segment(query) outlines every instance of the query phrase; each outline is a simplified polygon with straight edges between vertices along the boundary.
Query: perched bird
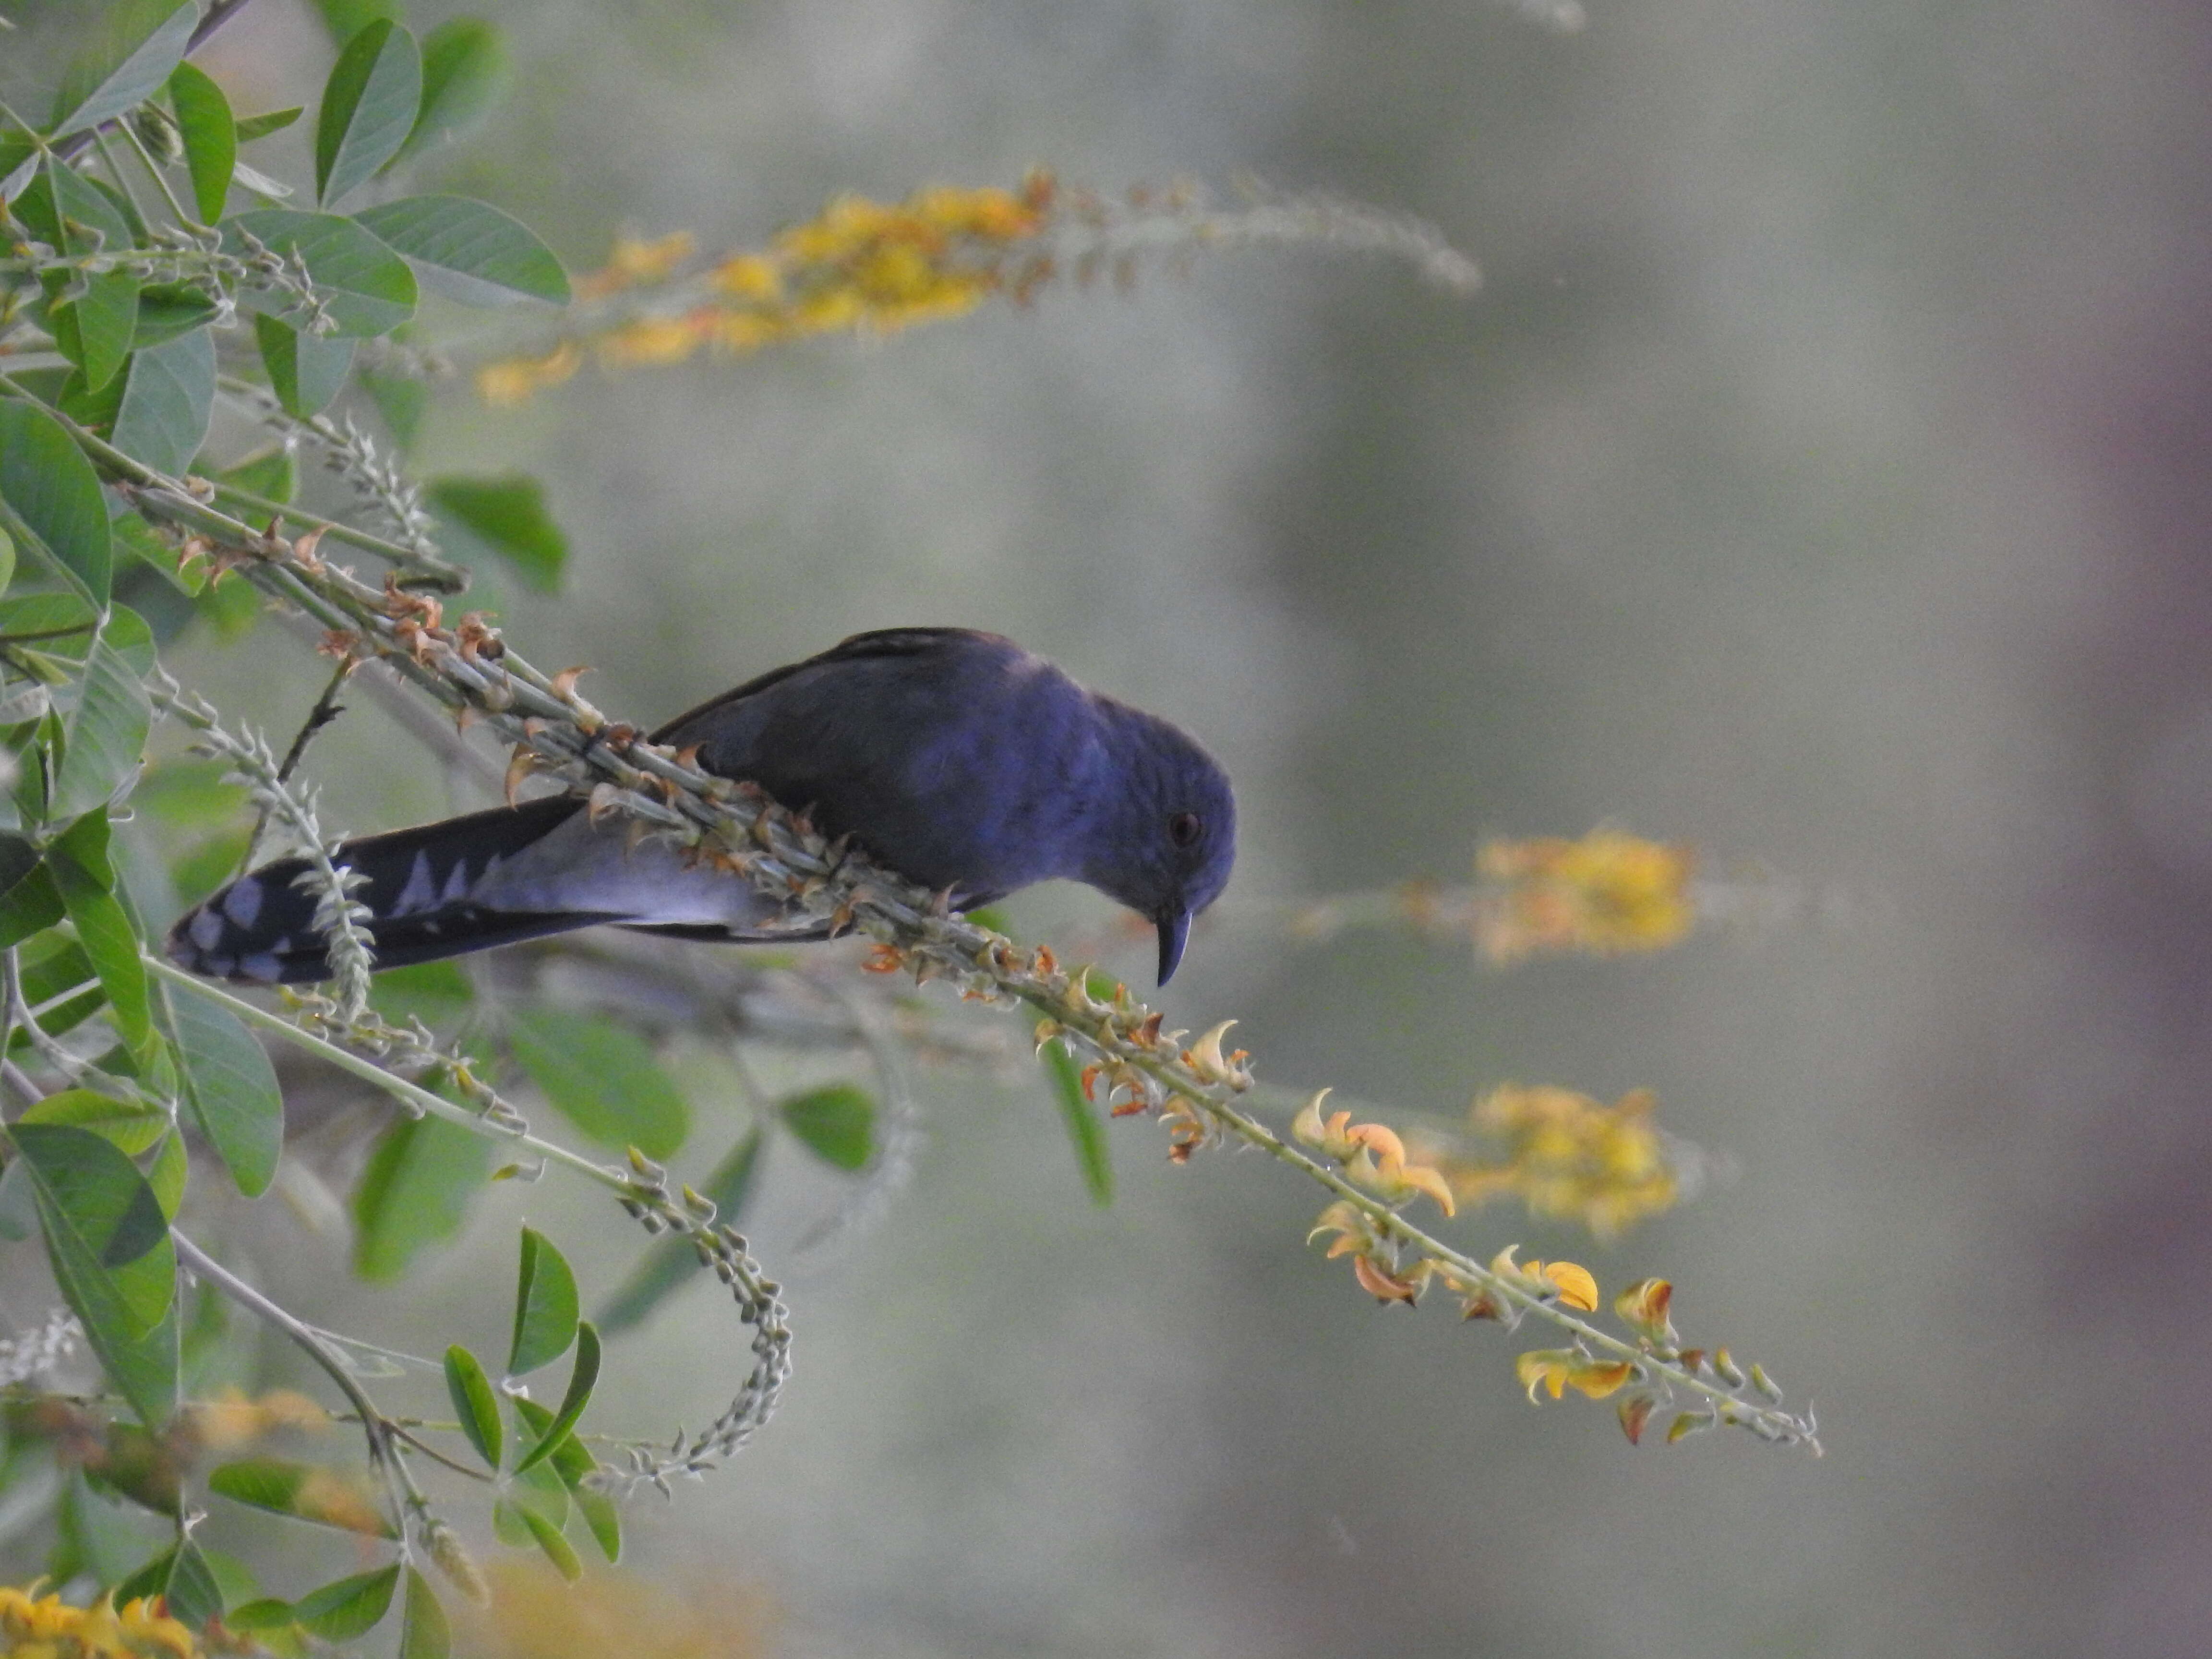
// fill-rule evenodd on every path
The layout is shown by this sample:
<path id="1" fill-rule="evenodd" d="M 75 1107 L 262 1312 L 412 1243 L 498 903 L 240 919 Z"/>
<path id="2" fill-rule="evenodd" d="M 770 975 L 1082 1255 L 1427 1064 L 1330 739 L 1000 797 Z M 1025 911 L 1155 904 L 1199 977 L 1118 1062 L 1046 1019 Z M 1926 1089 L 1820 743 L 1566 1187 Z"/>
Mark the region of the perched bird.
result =
<path id="1" fill-rule="evenodd" d="M 859 634 L 820 654 L 763 675 L 669 722 L 652 740 L 696 752 L 703 770 L 756 784 L 833 837 L 849 834 L 872 860 L 969 909 L 1037 881 L 1063 877 L 1087 883 L 1156 923 L 1162 984 L 1180 962 L 1191 919 L 1222 891 L 1234 860 L 1235 811 L 1229 781 L 1217 763 L 1174 725 L 1082 688 L 1050 664 L 996 635 L 957 629 L 909 628 Z M 707 940 L 782 940 L 824 937 L 827 927 L 660 836 L 633 841 L 631 822 L 612 814 L 594 823 L 578 796 L 543 799 L 349 842 L 334 856 L 366 879 L 359 890 L 378 966 L 400 967 L 603 922 Z M 315 981 L 331 972 L 303 860 L 279 860 L 240 878 L 178 920 L 167 939 L 168 953 L 181 967 L 211 976 L 268 983 Z"/>

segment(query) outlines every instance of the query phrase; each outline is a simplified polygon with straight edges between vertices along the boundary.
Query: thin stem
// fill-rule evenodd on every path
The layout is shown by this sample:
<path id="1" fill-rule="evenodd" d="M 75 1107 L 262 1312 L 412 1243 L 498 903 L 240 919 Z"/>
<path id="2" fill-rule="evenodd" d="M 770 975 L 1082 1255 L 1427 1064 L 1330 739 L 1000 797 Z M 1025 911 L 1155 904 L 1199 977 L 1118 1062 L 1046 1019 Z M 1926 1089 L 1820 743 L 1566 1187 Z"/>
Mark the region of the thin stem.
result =
<path id="1" fill-rule="evenodd" d="M 323 531 L 328 538 L 356 547 L 398 565 L 428 574 L 465 580 L 465 574 L 459 568 L 429 557 L 383 537 L 240 488 L 220 480 L 210 481 L 217 499 L 308 528 Z"/>
<path id="2" fill-rule="evenodd" d="M 275 781 L 279 786 L 289 781 L 313 738 L 343 712 L 335 697 L 355 664 L 350 659 L 342 661 L 295 737 L 276 773 Z M 256 853 L 268 824 L 274 808 L 264 803 L 255 824 L 240 866 L 242 870 L 252 869 Z"/>
<path id="3" fill-rule="evenodd" d="M 71 1079 L 80 1079 L 93 1068 L 47 1034 L 31 1015 L 22 985 L 18 951 L 11 945 L 0 958 L 0 980 L 4 980 L 6 1017 L 11 1041 L 13 1030 L 19 1024 L 42 1059 Z"/>
<path id="4" fill-rule="evenodd" d="M 275 1034 L 394 1096 L 410 1109 L 441 1118 L 489 1139 L 523 1148 L 629 1197 L 631 1184 L 623 1171 L 595 1163 L 566 1148 L 528 1133 L 502 1129 L 492 1120 L 459 1106 L 291 1023 L 280 1016 L 231 994 L 161 958 L 148 954 L 141 958 L 149 973 L 222 1006 L 247 1023 Z"/>
<path id="5" fill-rule="evenodd" d="M 167 180 L 162 170 L 134 127 L 127 121 L 120 124 L 119 129 L 164 198 L 176 222 L 180 224 L 197 222 L 185 211 Z"/>
<path id="6" fill-rule="evenodd" d="M 405 1522 L 410 1512 L 421 1503 L 422 1496 L 393 1447 L 396 1431 L 328 1346 L 321 1331 L 301 1320 L 228 1270 L 173 1225 L 170 1231 L 179 1264 L 291 1339 L 331 1380 L 358 1413 L 373 1462 L 385 1476 L 393 1510 L 392 1520 L 403 1556 L 406 1554 Z"/>
<path id="7" fill-rule="evenodd" d="M 147 224 L 143 210 L 139 203 L 125 171 L 108 143 L 105 131 L 94 132 L 94 141 L 101 159 L 129 210 L 129 218 L 135 222 L 131 227 L 135 235 L 143 240 L 147 235 Z M 118 121 L 115 125 L 128 132 L 128 121 Z"/>

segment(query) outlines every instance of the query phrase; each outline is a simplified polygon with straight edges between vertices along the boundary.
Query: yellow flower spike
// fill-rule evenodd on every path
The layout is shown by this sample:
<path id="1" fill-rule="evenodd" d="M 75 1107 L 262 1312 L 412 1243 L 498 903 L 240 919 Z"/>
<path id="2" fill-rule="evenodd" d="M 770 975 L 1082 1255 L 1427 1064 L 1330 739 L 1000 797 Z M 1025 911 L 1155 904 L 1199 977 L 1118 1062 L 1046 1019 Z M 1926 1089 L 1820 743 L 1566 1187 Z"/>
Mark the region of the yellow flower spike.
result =
<path id="1" fill-rule="evenodd" d="M 582 351 L 574 341 L 564 341 L 544 356 L 503 359 L 486 364 L 477 371 L 474 380 L 479 398 L 493 407 L 514 407 L 526 402 L 538 392 L 562 383 L 572 377 L 582 362 Z"/>
<path id="2" fill-rule="evenodd" d="M 1327 1206 L 1306 1237 L 1309 1244 L 1331 1231 L 1339 1235 L 1328 1254 L 1330 1259 L 1349 1249 L 1358 1247 L 1370 1237 L 1368 1219 L 1360 1210 L 1348 1200 L 1340 1200 Z"/>
<path id="3" fill-rule="evenodd" d="M 1662 950 L 1686 937 L 1697 920 L 1690 885 L 1695 859 L 1689 848 L 1647 840 L 1602 827 L 1580 840 L 1549 837 L 1488 842 L 1478 854 L 1478 875 L 1486 888 L 1474 921 L 1477 944 L 1492 961 L 1505 964 L 1539 953 L 1575 951 L 1604 955 Z"/>
<path id="4" fill-rule="evenodd" d="M 123 1637 L 135 1652 L 142 1652 L 149 1646 L 173 1656 L 173 1659 L 193 1659 L 197 1650 L 191 1629 L 180 1621 L 153 1610 L 153 1604 L 146 1599 L 137 1599 L 125 1605 L 119 1620 Z"/>
<path id="5" fill-rule="evenodd" d="M 1546 1387 L 1553 1401 L 1562 1398 L 1571 1370 L 1578 1357 L 1569 1350 L 1540 1350 L 1526 1352 L 1516 1357 L 1515 1365 L 1516 1378 L 1526 1390 L 1531 1403 L 1537 1403 L 1537 1388 Z"/>
<path id="6" fill-rule="evenodd" d="M 759 254 L 739 254 L 730 257 L 715 267 L 710 279 L 713 286 L 720 291 L 744 300 L 771 303 L 781 296 L 784 279 L 779 264 L 773 259 Z"/>
<path id="7" fill-rule="evenodd" d="M 665 365 L 683 362 L 692 355 L 711 333 L 710 319 L 655 316 L 632 319 L 596 337 L 595 345 L 602 362 L 610 366 Z"/>

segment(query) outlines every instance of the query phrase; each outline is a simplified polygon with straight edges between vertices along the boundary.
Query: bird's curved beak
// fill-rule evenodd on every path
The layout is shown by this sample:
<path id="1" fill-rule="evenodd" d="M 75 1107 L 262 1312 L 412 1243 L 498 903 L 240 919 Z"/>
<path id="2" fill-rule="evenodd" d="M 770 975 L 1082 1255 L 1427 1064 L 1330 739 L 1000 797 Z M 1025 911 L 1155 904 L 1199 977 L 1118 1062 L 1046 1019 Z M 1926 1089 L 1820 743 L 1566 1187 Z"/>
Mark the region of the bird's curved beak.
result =
<path id="1" fill-rule="evenodd" d="M 1173 904 L 1155 916 L 1158 941 L 1158 985 L 1164 986 L 1175 972 L 1183 954 L 1192 919 L 1191 911 L 1179 904 Z"/>

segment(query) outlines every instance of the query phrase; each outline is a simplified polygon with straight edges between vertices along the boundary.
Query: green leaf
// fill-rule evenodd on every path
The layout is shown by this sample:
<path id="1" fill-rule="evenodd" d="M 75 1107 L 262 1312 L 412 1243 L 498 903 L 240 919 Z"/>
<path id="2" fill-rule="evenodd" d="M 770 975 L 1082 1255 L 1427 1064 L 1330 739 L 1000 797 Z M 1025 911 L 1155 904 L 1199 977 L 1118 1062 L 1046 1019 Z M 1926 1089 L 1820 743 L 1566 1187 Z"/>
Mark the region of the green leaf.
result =
<path id="1" fill-rule="evenodd" d="M 297 419 L 307 419 L 320 412 L 337 394 L 351 366 L 356 342 L 349 338 L 321 337 L 301 333 L 280 319 L 264 313 L 254 317 L 256 338 L 272 386 L 284 410 Z"/>
<path id="2" fill-rule="evenodd" d="M 238 118 L 235 124 L 236 141 L 242 145 L 290 126 L 303 112 L 304 106 L 296 106 Z"/>
<path id="3" fill-rule="evenodd" d="M 87 293 L 65 307 L 55 307 L 48 314 L 58 349 L 82 369 L 87 388 L 95 392 L 112 380 L 127 358 L 137 326 L 140 286 L 137 276 L 128 270 L 118 269 L 89 277 Z"/>
<path id="4" fill-rule="evenodd" d="M 18 1122 L 9 1130 L 36 1186 L 40 1216 L 55 1279 L 111 1380 L 149 1427 L 159 1428 L 174 1412 L 177 1395 L 178 1344 L 173 1306 L 177 1266 L 166 1218 L 151 1188 L 123 1153 L 104 1139 L 81 1127 Z"/>
<path id="5" fill-rule="evenodd" d="M 838 1169 L 854 1172 L 866 1166 L 873 1152 L 874 1103 L 866 1091 L 855 1085 L 841 1082 L 786 1098 L 778 1108 L 785 1124 L 798 1139 L 819 1158 Z"/>
<path id="6" fill-rule="evenodd" d="M 173 1224 L 188 1182 L 190 1161 L 181 1133 L 172 1132 L 163 1139 L 147 1173 L 147 1180 L 155 1194 L 165 1216 Z"/>
<path id="7" fill-rule="evenodd" d="M 72 819 L 101 806 L 139 765 L 152 720 L 152 708 L 139 677 L 111 640 L 112 624 L 95 639 L 86 659 L 75 708 L 65 716 L 63 758 L 54 785 L 50 812 L 58 819 Z"/>
<path id="8" fill-rule="evenodd" d="M 1054 1089 L 1087 1192 L 1097 1207 L 1109 1207 L 1113 1196 L 1113 1173 L 1105 1124 L 1084 1091 L 1079 1064 L 1064 1044 L 1054 1041 L 1042 1046 L 1040 1055 Z"/>
<path id="9" fill-rule="evenodd" d="M 141 1102 L 125 1101 L 78 1087 L 56 1092 L 25 1109 L 18 1121 L 24 1123 L 69 1125 L 95 1133 L 131 1158 L 152 1147 L 170 1127 L 167 1114 L 157 1107 Z"/>
<path id="10" fill-rule="evenodd" d="M 106 121 L 154 96 L 182 59 L 198 18 L 198 5 L 188 0 L 181 5 L 131 3 L 107 6 L 101 40 L 74 63 L 63 82 L 47 137 L 55 140 Z"/>
<path id="11" fill-rule="evenodd" d="M 326 204 L 368 179 L 395 155 L 414 126 L 420 102 L 422 73 L 418 49 L 411 33 L 389 19 L 380 19 L 362 28 L 345 46 L 326 81 L 319 112 L 315 153 L 318 200 Z"/>
<path id="12" fill-rule="evenodd" d="M 0 530 L 0 592 L 3 592 L 12 581 L 15 567 L 15 556 L 13 541 L 3 530 Z"/>
<path id="13" fill-rule="evenodd" d="M 378 971 L 373 985 L 375 1006 L 387 1018 L 403 1024 L 410 1014 L 434 1026 L 463 1013 L 473 1005 L 475 989 L 466 973 L 454 961 L 441 960 Z"/>
<path id="14" fill-rule="evenodd" d="M 356 213 L 354 218 L 395 251 L 417 264 L 429 286 L 462 302 L 479 306 L 505 304 L 519 298 L 533 298 L 565 305 L 570 299 L 569 283 L 556 258 L 532 232 L 511 216 L 482 202 L 456 195 L 425 195 L 403 198 Z"/>
<path id="15" fill-rule="evenodd" d="M 454 18 L 434 29 L 422 42 L 422 88 L 420 108 L 413 127 L 394 164 L 428 149 L 465 137 L 481 125 L 503 96 L 511 75 L 505 39 L 496 26 L 479 19 Z"/>
<path id="16" fill-rule="evenodd" d="M 549 1464 L 563 1485 L 606 1559 L 611 1564 L 620 1559 L 621 1542 L 619 1506 L 610 1495 L 586 1482 L 599 1468 L 599 1462 L 568 1432 L 553 1443 Z M 535 1447 L 544 1443 L 555 1417 L 548 1408 L 519 1395 L 512 1399 L 517 1413 L 533 1433 L 533 1452 L 524 1461 L 536 1464 Z"/>
<path id="17" fill-rule="evenodd" d="M 216 82 L 194 64 L 180 62 L 169 77 L 168 90 L 181 135 L 198 220 L 210 226 L 222 217 L 240 137 L 228 99 Z"/>
<path id="18" fill-rule="evenodd" d="M 284 1131 L 283 1098 L 268 1056 L 244 1024 L 227 1010 L 204 998 L 180 991 L 167 997 L 185 1099 L 196 1127 L 226 1165 L 244 1197 L 255 1198 L 269 1189 L 281 1158 Z"/>
<path id="19" fill-rule="evenodd" d="M 649 1246 L 631 1277 L 600 1310 L 598 1323 L 610 1337 L 638 1325 L 675 1288 L 701 1271 L 696 1252 L 686 1239 L 673 1237 Z M 717 1223 L 732 1224 L 741 1216 L 752 1185 L 764 1139 L 758 1124 L 748 1129 L 710 1176 L 700 1191 L 716 1206 Z"/>
<path id="20" fill-rule="evenodd" d="M 97 609 L 106 606 L 111 578 L 111 541 L 106 509 L 95 471 L 68 432 L 54 416 L 33 404 L 16 399 L 0 400 L 0 499 Z"/>
<path id="21" fill-rule="evenodd" d="M 467 1199 L 489 1180 L 489 1149 L 481 1139 L 459 1126 L 428 1116 L 393 1124 L 373 1152 L 353 1199 L 356 1231 L 354 1259 L 356 1272 L 366 1280 L 384 1281 L 398 1278 L 422 1247 L 454 1237 L 465 1219 Z"/>
<path id="22" fill-rule="evenodd" d="M 576 1332 L 577 1356 L 564 1399 L 552 1423 L 536 1444 L 518 1463 L 515 1472 L 519 1476 L 547 1458 L 567 1439 L 586 1408 L 599 1372 L 603 1351 L 598 1332 L 589 1321 L 579 1322 Z"/>
<path id="23" fill-rule="evenodd" d="M 495 1391 L 481 1364 L 465 1347 L 455 1344 L 447 1348 L 443 1364 L 447 1386 L 464 1432 L 486 1464 L 495 1471 L 500 1466 L 503 1450 L 503 1429 Z"/>
<path id="24" fill-rule="evenodd" d="M 12 946 L 62 920 L 65 912 L 48 868 L 41 861 L 9 885 L 0 896 L 0 950 Z M 3 838 L 12 843 L 19 839 L 11 836 Z"/>
<path id="25" fill-rule="evenodd" d="M 284 1629 L 295 1624 L 291 1604 L 275 1597 L 263 1597 L 249 1601 L 232 1609 L 226 1616 L 225 1622 L 230 1630 L 258 1633 Z"/>
<path id="26" fill-rule="evenodd" d="M 175 477 L 183 474 L 205 440 L 211 411 L 216 372 L 216 353 L 211 332 L 204 328 L 178 336 L 160 345 L 137 352 L 131 358 L 121 403 L 114 419 L 110 440 L 115 447 L 155 470 Z"/>
<path id="27" fill-rule="evenodd" d="M 514 1322 L 507 1371 L 509 1376 L 523 1376 L 559 1358 L 576 1338 L 579 1302 L 573 1272 L 556 1248 L 539 1232 L 526 1226 L 522 1231 Z"/>
<path id="28" fill-rule="evenodd" d="M 546 511 L 543 485 L 526 475 L 514 473 L 495 477 L 444 476 L 429 480 L 424 491 L 435 513 L 507 561 L 529 588 L 548 594 L 558 592 L 568 549 L 567 538 Z"/>
<path id="29" fill-rule="evenodd" d="M 574 1583 L 581 1577 L 581 1560 L 554 1522 L 529 1506 L 517 1504 L 513 1506 L 533 1540 L 565 1580 Z"/>
<path id="30" fill-rule="evenodd" d="M 109 1599 L 118 1608 L 134 1600 L 164 1597 L 167 1614 L 196 1632 L 204 1629 L 210 1620 L 222 1616 L 225 1609 L 224 1595 L 205 1557 L 190 1539 L 182 1540 L 114 1587 Z"/>
<path id="31" fill-rule="evenodd" d="M 315 0 L 315 9 L 320 15 L 332 40 L 341 45 L 349 40 L 371 22 L 382 19 L 396 22 L 404 21 L 404 9 L 398 0 Z"/>
<path id="32" fill-rule="evenodd" d="M 672 1083 L 655 1062 L 650 1046 L 627 1028 L 599 1017 L 534 1011 L 516 1016 L 509 1034 L 514 1053 L 553 1105 L 584 1134 L 612 1148 L 634 1146 L 650 1158 L 668 1159 L 680 1148 L 688 1131 L 688 1108 Z"/>
<path id="33" fill-rule="evenodd" d="M 293 1605 L 293 1619 L 311 1634 L 332 1644 L 349 1642 L 367 1633 L 382 1620 L 390 1607 L 401 1569 L 395 1564 L 376 1571 L 333 1582 L 307 1594 Z"/>
<path id="34" fill-rule="evenodd" d="M 158 1051 L 152 1025 L 149 992 L 137 935 L 115 892 L 116 881 L 107 857 L 108 824 L 103 814 L 94 811 L 81 818 L 50 847 L 47 862 L 67 913 L 108 997 L 117 1032 L 135 1057 Z"/>
<path id="35" fill-rule="evenodd" d="M 449 1625 L 440 1602 L 424 1575 L 410 1565 L 405 1571 L 404 1619 L 398 1659 L 449 1659 L 451 1643 Z"/>
<path id="36" fill-rule="evenodd" d="M 417 298 L 416 283 L 406 262 L 357 223 L 341 216 L 273 207 L 234 216 L 223 224 L 225 252 L 245 254 L 249 234 L 278 254 L 299 253 L 338 334 L 363 338 L 386 333 L 413 315 Z M 283 315 L 302 310 L 295 298 L 279 290 L 248 289 L 240 295 L 240 303 L 246 309 Z"/>
<path id="37" fill-rule="evenodd" d="M 369 394 L 399 451 L 410 450 L 429 403 L 429 391 L 422 380 L 405 375 L 363 372 L 357 378 L 358 385 Z"/>
<path id="38" fill-rule="evenodd" d="M 187 283 L 149 283 L 140 290 L 136 326 L 131 343 L 132 350 L 143 350 L 205 325 L 216 316 L 216 307 L 203 291 Z"/>
<path id="39" fill-rule="evenodd" d="M 364 1535 L 395 1536 L 389 1522 L 358 1482 L 345 1474 L 325 1468 L 276 1459 L 261 1458 L 237 1461 L 210 1470 L 207 1483 L 212 1492 L 252 1507 Z"/>
<path id="40" fill-rule="evenodd" d="M 289 503 L 296 493 L 298 483 L 296 462 L 292 449 L 280 442 L 264 450 L 218 475 L 220 481 L 279 503 Z"/>

